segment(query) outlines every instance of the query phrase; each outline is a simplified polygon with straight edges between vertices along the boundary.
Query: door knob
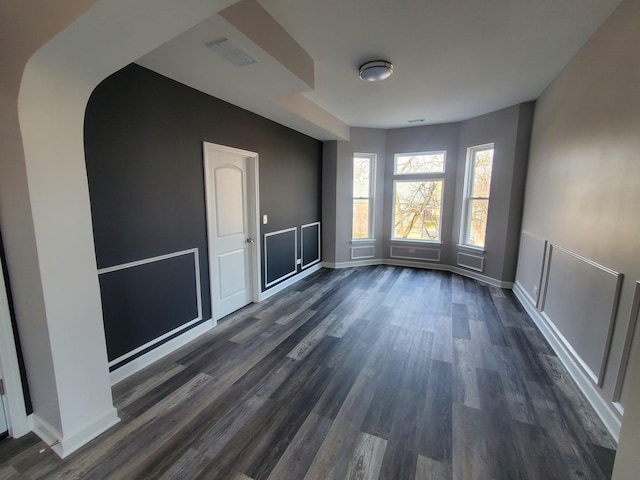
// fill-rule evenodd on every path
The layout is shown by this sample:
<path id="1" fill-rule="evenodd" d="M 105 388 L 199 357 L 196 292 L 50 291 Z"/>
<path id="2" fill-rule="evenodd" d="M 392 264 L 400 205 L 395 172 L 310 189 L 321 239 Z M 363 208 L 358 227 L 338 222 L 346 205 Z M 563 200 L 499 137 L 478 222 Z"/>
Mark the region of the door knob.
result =
<path id="1" fill-rule="evenodd" d="M 246 241 L 248 243 L 254 243 L 254 240 L 251 238 L 247 238 Z"/>

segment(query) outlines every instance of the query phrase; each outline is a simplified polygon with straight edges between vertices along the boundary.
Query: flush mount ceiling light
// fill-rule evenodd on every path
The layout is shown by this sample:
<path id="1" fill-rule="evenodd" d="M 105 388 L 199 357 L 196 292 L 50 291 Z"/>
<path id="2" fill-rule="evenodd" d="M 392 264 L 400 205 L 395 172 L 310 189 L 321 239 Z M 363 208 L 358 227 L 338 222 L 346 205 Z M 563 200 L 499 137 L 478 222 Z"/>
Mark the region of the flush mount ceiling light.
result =
<path id="1" fill-rule="evenodd" d="M 393 71 L 393 67 L 392 63 L 384 60 L 377 60 L 371 61 L 365 63 L 359 67 L 359 76 L 362 80 L 369 81 L 380 81 L 386 79 L 392 75 Z"/>

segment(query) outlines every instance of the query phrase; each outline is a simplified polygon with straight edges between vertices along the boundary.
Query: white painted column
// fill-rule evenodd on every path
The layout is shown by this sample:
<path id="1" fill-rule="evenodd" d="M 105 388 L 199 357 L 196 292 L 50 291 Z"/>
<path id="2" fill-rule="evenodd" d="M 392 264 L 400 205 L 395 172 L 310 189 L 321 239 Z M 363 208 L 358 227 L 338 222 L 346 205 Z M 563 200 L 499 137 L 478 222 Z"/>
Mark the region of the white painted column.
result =
<path id="1" fill-rule="evenodd" d="M 234 0 L 186 0 L 179 2 L 172 0 L 102 0 L 38 50 L 28 61 L 22 77 L 18 99 L 19 130 L 24 148 L 24 163 L 17 152 L 12 157 L 12 174 L 16 180 L 16 205 L 3 207 L 3 224 L 12 227 L 8 256 L 20 267 L 15 284 L 19 326 L 34 409 L 33 419 L 34 431 L 50 444 L 55 442 L 54 451 L 64 457 L 118 421 L 112 401 L 92 228 L 90 205 L 84 156 L 84 114 L 91 92 L 107 76 L 230 4 Z M 25 245 L 17 245 L 15 226 L 22 229 Z"/>

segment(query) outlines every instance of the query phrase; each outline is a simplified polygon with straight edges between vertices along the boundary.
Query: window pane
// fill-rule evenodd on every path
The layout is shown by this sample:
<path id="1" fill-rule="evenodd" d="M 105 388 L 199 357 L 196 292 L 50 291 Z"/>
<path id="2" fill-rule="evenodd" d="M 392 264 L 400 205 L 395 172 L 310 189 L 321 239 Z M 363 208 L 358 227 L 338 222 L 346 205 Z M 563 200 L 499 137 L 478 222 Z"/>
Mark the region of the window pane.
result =
<path id="1" fill-rule="evenodd" d="M 469 207 L 469 212 L 468 244 L 474 246 L 483 248 L 484 246 L 486 230 L 489 200 L 483 199 L 471 199 Z"/>
<path id="2" fill-rule="evenodd" d="M 480 150 L 475 152 L 474 155 L 473 173 L 474 173 L 471 197 L 484 197 L 488 198 L 490 194 L 490 185 L 492 169 L 493 149 L 489 149 L 487 150 Z"/>
<path id="3" fill-rule="evenodd" d="M 353 204 L 353 215 L 352 238 L 369 238 L 369 199 L 354 199 Z"/>
<path id="4" fill-rule="evenodd" d="M 362 158 L 354 157 L 353 187 L 353 198 L 364 197 L 369 197 L 370 183 L 370 168 L 371 162 L 370 158 Z"/>
<path id="5" fill-rule="evenodd" d="M 398 181 L 394 182 L 395 186 L 394 213 L 394 238 L 402 238 L 420 240 L 440 240 L 440 223 L 442 191 L 442 180 L 436 181 L 420 181 L 412 182 Z"/>
<path id="6" fill-rule="evenodd" d="M 439 173 L 443 173 L 445 169 L 445 152 L 436 152 L 432 153 L 399 155 L 395 155 L 395 174 Z"/>

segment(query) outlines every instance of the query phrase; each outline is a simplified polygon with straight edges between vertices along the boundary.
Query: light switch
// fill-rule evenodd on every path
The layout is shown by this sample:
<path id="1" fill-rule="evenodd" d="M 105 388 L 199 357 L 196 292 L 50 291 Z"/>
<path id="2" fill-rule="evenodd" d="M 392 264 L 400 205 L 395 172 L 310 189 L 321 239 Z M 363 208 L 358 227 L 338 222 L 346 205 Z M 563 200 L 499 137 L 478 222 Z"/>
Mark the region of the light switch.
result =
<path id="1" fill-rule="evenodd" d="M 265 213 L 263 216 L 263 223 L 265 226 L 268 222 L 268 217 Z"/>

